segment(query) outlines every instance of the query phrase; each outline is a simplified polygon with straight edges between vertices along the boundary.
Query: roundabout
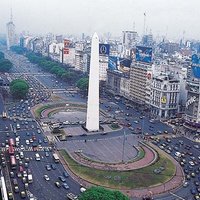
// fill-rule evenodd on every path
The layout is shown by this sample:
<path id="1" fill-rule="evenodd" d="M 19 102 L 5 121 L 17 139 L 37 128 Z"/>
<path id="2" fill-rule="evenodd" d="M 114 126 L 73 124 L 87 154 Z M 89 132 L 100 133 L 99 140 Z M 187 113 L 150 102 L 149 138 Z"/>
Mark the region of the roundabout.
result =
<path id="1" fill-rule="evenodd" d="M 107 138 L 104 136 L 96 139 L 90 138 L 90 135 L 87 136 L 87 143 L 85 139 L 79 138 L 81 129 L 79 125 L 73 126 L 65 128 L 73 132 L 75 137 L 68 141 L 55 141 L 56 148 L 60 156 L 61 161 L 63 165 L 69 173 L 72 178 L 80 184 L 86 187 L 93 185 L 102 186 L 107 188 L 120 190 L 130 197 L 141 197 L 145 195 L 149 195 L 149 191 L 156 195 L 171 191 L 181 186 L 184 179 L 182 170 L 178 163 L 166 153 L 161 151 L 149 141 L 143 142 L 139 136 L 127 134 L 125 138 L 122 133 L 118 136 Z M 45 109 L 38 108 L 43 119 L 48 118 L 49 113 L 57 113 L 65 107 L 52 106 Z M 77 111 L 86 109 L 83 105 L 77 105 Z M 71 108 L 75 113 L 76 107 L 72 107 L 69 103 L 68 110 L 69 114 Z M 155 173 L 160 169 L 159 173 Z M 103 126 L 108 127 L 108 124 Z M 98 132 L 93 134 L 98 134 Z"/>

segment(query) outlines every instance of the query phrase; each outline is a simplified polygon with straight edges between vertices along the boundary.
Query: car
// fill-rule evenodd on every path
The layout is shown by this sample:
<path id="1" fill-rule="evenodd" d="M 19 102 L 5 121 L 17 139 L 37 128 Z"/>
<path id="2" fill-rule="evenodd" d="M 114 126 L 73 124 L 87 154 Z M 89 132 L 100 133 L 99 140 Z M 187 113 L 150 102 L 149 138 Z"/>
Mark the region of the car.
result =
<path id="1" fill-rule="evenodd" d="M 66 178 L 69 177 L 69 174 L 65 171 L 64 170 L 63 174 Z"/>
<path id="2" fill-rule="evenodd" d="M 58 182 L 55 182 L 56 187 L 60 188 L 61 186 L 60 182 L 56 181 Z"/>
<path id="3" fill-rule="evenodd" d="M 30 162 L 30 158 L 29 157 L 25 157 L 25 162 L 29 163 Z"/>
<path id="4" fill-rule="evenodd" d="M 66 180 L 63 176 L 59 176 L 59 179 L 63 182 L 67 181 Z"/>
<path id="5" fill-rule="evenodd" d="M 11 200 L 13 199 L 13 195 L 12 192 L 8 192 L 8 199 Z"/>
<path id="6" fill-rule="evenodd" d="M 191 188 L 190 190 L 191 194 L 195 195 L 196 194 L 196 190 Z"/>
<path id="7" fill-rule="evenodd" d="M 69 189 L 69 187 L 67 183 L 63 183 L 63 185 L 62 185 L 65 189 Z"/>
<path id="8" fill-rule="evenodd" d="M 17 193 L 19 193 L 19 188 L 17 184 L 14 188 L 14 192 Z"/>
<path id="9" fill-rule="evenodd" d="M 184 182 L 183 187 L 188 187 L 189 186 L 189 182 Z"/>
<path id="10" fill-rule="evenodd" d="M 56 168 L 57 168 L 55 164 L 53 163 L 52 162 L 51 167 L 54 171 Z"/>
<path id="11" fill-rule="evenodd" d="M 47 152 L 45 152 L 45 156 L 48 157 L 49 157 L 49 153 Z"/>
<path id="12" fill-rule="evenodd" d="M 195 165 L 193 161 L 189 161 L 189 163 L 192 167 L 193 166 Z"/>
<path id="13" fill-rule="evenodd" d="M 141 127 L 137 127 L 137 130 L 142 130 L 142 128 Z"/>
<path id="14" fill-rule="evenodd" d="M 48 141 L 45 137 L 43 140 L 44 143 L 47 143 Z"/>
<path id="15" fill-rule="evenodd" d="M 14 172 L 11 171 L 10 174 L 10 178 L 14 178 Z"/>
<path id="16" fill-rule="evenodd" d="M 22 177 L 22 182 L 24 183 L 28 182 L 27 181 L 26 177 Z"/>
<path id="17" fill-rule="evenodd" d="M 19 172 L 16 174 L 18 178 L 22 177 L 22 176 L 21 172 Z"/>
<path id="18" fill-rule="evenodd" d="M 195 195 L 194 198 L 196 200 L 200 200 L 200 196 L 199 195 Z"/>
<path id="19" fill-rule="evenodd" d="M 27 177 L 27 171 L 25 169 L 23 172 L 23 176 L 26 177 Z"/>
<path id="20" fill-rule="evenodd" d="M 102 135 L 107 135 L 109 133 L 105 131 L 100 134 Z"/>
<path id="21" fill-rule="evenodd" d="M 38 139 L 38 144 L 42 144 L 42 140 L 40 139 Z"/>
<path id="22" fill-rule="evenodd" d="M 51 169 L 51 167 L 48 163 L 46 166 L 47 171 L 50 171 Z"/>
<path id="23" fill-rule="evenodd" d="M 27 190 L 29 189 L 29 187 L 28 183 L 25 183 L 24 185 L 24 189 Z"/>
<path id="24" fill-rule="evenodd" d="M 25 191 L 21 191 L 20 195 L 22 199 L 23 197 L 23 199 L 26 198 L 26 196 Z"/>
<path id="25" fill-rule="evenodd" d="M 136 120 L 136 121 L 133 122 L 136 124 L 140 123 Z"/>
<path id="26" fill-rule="evenodd" d="M 30 141 L 28 139 L 25 141 L 26 145 L 29 145 L 30 143 Z"/>
<path id="27" fill-rule="evenodd" d="M 44 177 L 45 180 L 48 181 L 50 180 L 49 176 L 45 174 Z"/>
<path id="28" fill-rule="evenodd" d="M 194 185 L 197 186 L 199 186 L 199 182 L 198 181 L 194 181 Z"/>

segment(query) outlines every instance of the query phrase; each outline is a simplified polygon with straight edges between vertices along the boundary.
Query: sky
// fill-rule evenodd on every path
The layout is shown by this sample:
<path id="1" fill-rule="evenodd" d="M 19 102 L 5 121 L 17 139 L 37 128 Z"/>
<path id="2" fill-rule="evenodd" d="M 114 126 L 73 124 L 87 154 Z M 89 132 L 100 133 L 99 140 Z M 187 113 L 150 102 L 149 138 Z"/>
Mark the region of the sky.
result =
<path id="1" fill-rule="evenodd" d="M 104 33 L 110 32 L 114 36 L 121 36 L 123 30 L 136 30 L 141 37 L 144 32 L 149 33 L 151 31 L 154 37 L 165 36 L 172 39 L 180 39 L 184 37 L 186 39 L 200 39 L 200 27 L 199 29 L 200 14 L 199 10 L 200 6 L 200 0 L 148 0 L 0 0 L 0 33 L 6 33 L 6 23 L 10 21 L 12 8 L 13 21 L 16 27 L 16 33 L 18 34 L 24 31 L 30 35 L 39 34 L 43 35 L 48 33 L 68 35 L 72 34 L 79 35 L 83 33 L 90 36 L 96 31 L 101 37 Z"/>

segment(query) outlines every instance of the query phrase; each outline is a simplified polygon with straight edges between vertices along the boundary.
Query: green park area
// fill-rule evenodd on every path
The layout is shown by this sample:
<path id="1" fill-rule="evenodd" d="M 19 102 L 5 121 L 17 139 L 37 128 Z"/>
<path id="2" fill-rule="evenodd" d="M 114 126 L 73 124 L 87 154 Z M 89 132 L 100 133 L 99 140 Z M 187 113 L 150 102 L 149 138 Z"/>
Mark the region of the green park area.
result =
<path id="1" fill-rule="evenodd" d="M 158 152 L 158 158 L 154 163 L 149 166 L 139 169 L 132 170 L 128 171 L 118 171 L 106 170 L 102 170 L 81 165 L 75 161 L 69 156 L 65 150 L 61 150 L 60 152 L 63 157 L 73 173 L 81 178 L 86 180 L 96 185 L 110 188 L 119 189 L 134 189 L 145 188 L 162 184 L 168 181 L 174 176 L 176 168 L 170 159 L 162 153 Z"/>

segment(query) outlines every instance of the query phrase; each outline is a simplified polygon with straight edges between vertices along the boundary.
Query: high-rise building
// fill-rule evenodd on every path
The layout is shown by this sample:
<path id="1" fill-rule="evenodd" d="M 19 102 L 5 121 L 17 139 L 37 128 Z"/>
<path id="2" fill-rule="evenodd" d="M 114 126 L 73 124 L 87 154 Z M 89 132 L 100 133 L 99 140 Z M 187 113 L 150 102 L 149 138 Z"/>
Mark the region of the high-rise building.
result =
<path id="1" fill-rule="evenodd" d="M 137 46 L 136 49 L 136 56 L 135 61 L 132 62 L 130 70 L 130 97 L 132 101 L 140 105 L 146 106 L 144 105 L 149 105 L 150 97 L 150 83 L 149 83 L 152 76 L 152 65 L 151 61 L 152 53 L 152 48 L 147 47 Z"/>
<path id="2" fill-rule="evenodd" d="M 10 47 L 16 45 L 17 45 L 17 37 L 15 33 L 15 26 L 12 20 L 12 11 L 11 13 L 11 18 L 10 22 L 9 22 L 6 24 L 7 28 L 7 50 L 10 50 Z"/>

